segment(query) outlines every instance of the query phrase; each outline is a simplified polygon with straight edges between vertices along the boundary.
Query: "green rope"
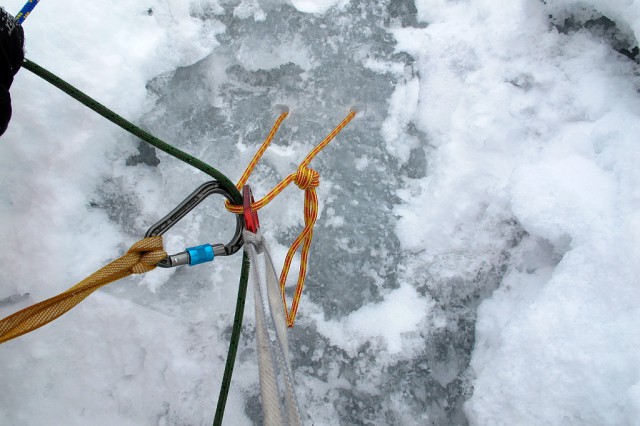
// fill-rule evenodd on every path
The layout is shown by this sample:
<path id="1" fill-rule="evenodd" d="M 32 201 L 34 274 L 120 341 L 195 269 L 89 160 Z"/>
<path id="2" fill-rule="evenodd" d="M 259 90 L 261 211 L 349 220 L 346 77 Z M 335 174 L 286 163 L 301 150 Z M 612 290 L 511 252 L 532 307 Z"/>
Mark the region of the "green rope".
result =
<path id="1" fill-rule="evenodd" d="M 213 426 L 221 426 L 234 367 L 234 361 L 236 357 L 237 350 L 243 319 L 244 306 L 246 297 L 247 285 L 249 276 L 250 258 L 245 250 L 243 256 L 241 276 L 235 313 L 232 332 L 231 341 L 227 357 L 221 388 L 214 419 Z"/>
<path id="2" fill-rule="evenodd" d="M 221 184 L 231 195 L 235 204 L 242 204 L 242 196 L 233 183 L 223 174 L 216 169 L 179 149 L 163 141 L 140 128 L 117 114 L 44 68 L 27 59 L 24 60 L 23 67 L 37 75 L 53 85 L 110 121 L 155 147 L 176 158 L 198 169 L 211 176 Z"/>
<path id="3" fill-rule="evenodd" d="M 216 169 L 200 160 L 161 140 L 128 121 L 52 73 L 31 61 L 25 59 L 23 67 L 34 73 L 72 97 L 110 121 L 155 147 L 176 158 L 202 171 L 215 179 L 230 193 L 235 204 L 242 204 L 242 196 L 233 183 L 223 174 Z M 222 422 L 235 362 L 242 324 L 249 273 L 250 261 L 245 251 L 243 258 L 231 338 L 215 415 L 213 425 L 220 426 Z"/>

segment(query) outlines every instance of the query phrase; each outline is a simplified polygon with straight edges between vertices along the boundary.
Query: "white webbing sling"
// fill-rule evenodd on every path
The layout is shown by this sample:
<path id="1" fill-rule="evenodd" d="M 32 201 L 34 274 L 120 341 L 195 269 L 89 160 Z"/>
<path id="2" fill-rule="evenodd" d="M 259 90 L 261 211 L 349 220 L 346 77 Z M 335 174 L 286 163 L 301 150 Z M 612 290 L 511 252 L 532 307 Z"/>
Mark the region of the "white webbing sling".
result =
<path id="1" fill-rule="evenodd" d="M 252 274 L 254 285 L 256 339 L 259 364 L 259 372 L 264 418 L 264 425 L 269 426 L 297 426 L 302 424 L 298 405 L 293 386 L 293 378 L 290 364 L 285 316 L 278 279 L 268 247 L 260 231 L 255 234 L 245 230 L 243 234 L 245 249 L 250 257 Z"/>

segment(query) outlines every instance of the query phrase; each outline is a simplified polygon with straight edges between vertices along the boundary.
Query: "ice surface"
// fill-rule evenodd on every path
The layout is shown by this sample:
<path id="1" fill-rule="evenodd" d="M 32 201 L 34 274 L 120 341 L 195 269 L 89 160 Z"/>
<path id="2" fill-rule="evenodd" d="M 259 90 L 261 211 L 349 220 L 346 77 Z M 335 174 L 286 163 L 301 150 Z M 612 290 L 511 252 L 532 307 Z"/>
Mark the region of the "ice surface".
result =
<path id="1" fill-rule="evenodd" d="M 640 424 L 639 323 L 640 172 L 637 44 L 640 8 L 637 2 L 550 0 L 410 1 L 151 0 L 143 4 L 119 0 L 107 4 L 60 0 L 41 3 L 26 21 L 27 55 L 124 115 L 237 179 L 284 104 L 292 111 L 250 182 L 258 197 L 295 169 L 302 157 L 355 106 L 358 116 L 311 165 L 321 173 L 320 214 L 314 238 L 308 281 L 290 341 L 299 399 L 309 424 L 523 424 Z M 110 285 L 49 326 L 0 347 L 0 378 L 6 389 L 0 396 L 0 423 L 15 425 L 54 424 L 155 425 L 210 424 L 229 340 L 240 256 L 196 267 L 157 271 Z M 0 294 L 0 316 L 59 293 L 123 251 L 208 177 L 143 145 L 23 69 L 13 85 L 14 118 L 0 142 L 0 260 L 4 266 Z M 248 307 L 225 423 L 229 425 L 261 423 L 252 311 Z M 169 251 L 230 238 L 233 221 L 213 196 L 173 229 L 165 239 Z M 292 187 L 259 214 L 279 265 L 302 225 L 302 194 Z M 4 7 L 17 12 L 22 2 L 9 0 Z"/>
<path id="2" fill-rule="evenodd" d="M 348 3 L 348 1 L 342 0 L 291 0 L 291 4 L 300 12 L 313 13 L 324 13 L 328 11 L 331 7 L 335 7 L 337 5 Z"/>

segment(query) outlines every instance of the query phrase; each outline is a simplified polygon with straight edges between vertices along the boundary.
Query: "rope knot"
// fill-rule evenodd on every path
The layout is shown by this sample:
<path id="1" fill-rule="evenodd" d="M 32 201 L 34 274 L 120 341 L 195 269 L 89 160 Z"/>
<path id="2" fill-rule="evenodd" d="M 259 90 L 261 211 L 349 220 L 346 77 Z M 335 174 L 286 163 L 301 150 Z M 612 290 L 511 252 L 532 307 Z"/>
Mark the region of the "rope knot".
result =
<path id="1" fill-rule="evenodd" d="M 141 240 L 136 243 L 128 250 L 128 254 L 139 256 L 138 260 L 131 268 L 132 273 L 139 274 L 155 269 L 157 263 L 166 258 L 167 254 L 162 245 L 162 237 L 158 236 L 153 237 L 148 237 Z"/>
<path id="2" fill-rule="evenodd" d="M 356 115 L 356 111 L 351 111 L 340 124 L 329 133 L 316 147 L 311 150 L 300 164 L 296 172 L 290 174 L 261 199 L 251 204 L 251 210 L 257 211 L 266 205 L 293 181 L 304 193 L 304 221 L 305 227 L 291 245 L 286 255 L 280 278 L 280 285 L 287 326 L 292 327 L 294 323 L 307 272 L 307 267 L 311 243 L 313 236 L 313 229 L 318 213 L 318 201 L 315 189 L 320 184 L 320 176 L 318 172 L 307 167 L 314 157 L 332 141 L 335 137 Z M 242 189 L 260 159 L 273 139 L 277 130 L 288 114 L 284 112 L 277 119 L 269 134 L 252 159 L 236 185 L 237 189 Z M 301 248 L 300 263 L 297 286 L 289 309 L 285 292 L 287 279 L 294 255 L 299 248 Z M 236 214 L 243 214 L 243 205 L 233 205 L 227 202 L 226 206 L 228 210 Z M 245 244 L 250 243 L 251 239 L 245 239 Z"/>
<path id="3" fill-rule="evenodd" d="M 296 174 L 294 178 L 294 183 L 302 190 L 306 190 L 311 188 L 315 188 L 319 186 L 319 180 L 320 176 L 318 172 L 313 169 L 306 167 L 301 166 L 297 170 Z"/>

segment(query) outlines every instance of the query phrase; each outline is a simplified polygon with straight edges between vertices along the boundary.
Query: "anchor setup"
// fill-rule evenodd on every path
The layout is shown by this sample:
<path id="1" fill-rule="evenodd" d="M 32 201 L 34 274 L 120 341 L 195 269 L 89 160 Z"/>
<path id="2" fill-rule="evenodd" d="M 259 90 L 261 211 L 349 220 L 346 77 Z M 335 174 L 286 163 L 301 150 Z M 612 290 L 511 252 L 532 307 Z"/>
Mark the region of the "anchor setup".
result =
<path id="1" fill-rule="evenodd" d="M 286 177 L 260 200 L 255 201 L 251 188 L 247 182 L 253 170 L 272 141 L 279 127 L 288 115 L 288 111 L 282 112 L 236 185 L 215 168 L 152 135 L 120 116 L 52 73 L 25 58 L 23 66 L 110 121 L 155 147 L 214 178 L 201 185 L 165 216 L 149 228 L 143 239 L 137 242 L 121 257 L 111 262 L 61 294 L 35 304 L 0 320 L 0 344 L 37 329 L 61 316 L 102 286 L 130 275 L 146 273 L 158 267 L 171 268 L 186 265 L 194 266 L 213 261 L 217 257 L 232 256 L 244 247 L 244 251 L 231 339 L 213 425 L 221 425 L 227 398 L 241 330 L 250 265 L 256 263 L 259 255 L 265 256 L 266 269 L 262 275 L 252 268 L 256 293 L 256 317 L 262 318 L 256 325 L 263 406 L 266 424 L 301 424 L 300 415 L 293 389 L 292 371 L 289 362 L 286 328 L 293 327 L 305 281 L 314 226 L 318 212 L 318 199 L 315 191 L 320 182 L 318 172 L 308 167 L 313 158 L 332 141 L 357 113 L 352 111 L 303 159 L 297 170 Z M 226 209 L 235 215 L 235 232 L 228 243 L 208 243 L 186 248 L 182 252 L 168 255 L 163 247 L 162 236 L 204 200 L 214 194 L 224 196 Z M 304 228 L 292 243 L 278 279 L 260 227 L 257 211 L 264 207 L 291 183 L 295 183 L 305 193 L 304 212 Z M 297 286 L 289 309 L 285 292 L 285 285 L 294 254 L 301 248 L 301 258 Z M 40 0 L 30 0 L 16 17 L 16 25 L 21 25 Z M 278 336 L 275 341 L 270 336 Z"/>

